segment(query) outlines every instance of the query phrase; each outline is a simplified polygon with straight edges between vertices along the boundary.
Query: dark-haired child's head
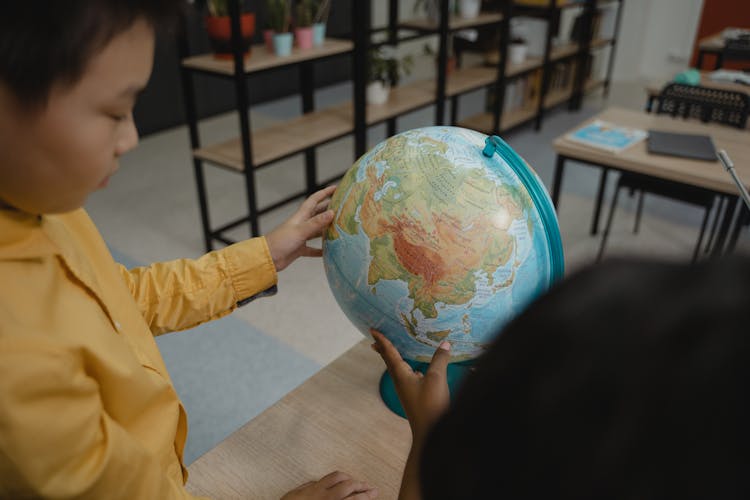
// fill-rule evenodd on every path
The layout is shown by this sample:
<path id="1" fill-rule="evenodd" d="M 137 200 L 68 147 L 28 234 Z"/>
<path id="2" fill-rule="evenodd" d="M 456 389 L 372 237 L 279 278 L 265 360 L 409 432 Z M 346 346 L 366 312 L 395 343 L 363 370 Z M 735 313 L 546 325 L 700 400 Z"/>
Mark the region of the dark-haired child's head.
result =
<path id="1" fill-rule="evenodd" d="M 177 0 L 69 0 L 62 2 L 11 2 L 3 7 L 3 14 L 0 18 L 0 189 L 0 201 L 24 211 L 34 213 L 53 213 L 69 211 L 82 206 L 90 193 L 104 186 L 118 166 L 118 158 L 137 144 L 137 133 L 132 118 L 132 109 L 138 93 L 147 83 L 152 67 L 155 29 L 176 16 L 181 2 Z"/>
<path id="2" fill-rule="evenodd" d="M 425 499 L 504 498 L 648 499 L 655 498 L 750 498 L 749 422 L 750 418 L 750 259 L 738 258 L 690 266 L 654 263 L 610 262 L 577 274 L 540 299 L 512 323 L 477 364 L 450 409 L 431 432 L 422 454 L 422 485 Z"/>

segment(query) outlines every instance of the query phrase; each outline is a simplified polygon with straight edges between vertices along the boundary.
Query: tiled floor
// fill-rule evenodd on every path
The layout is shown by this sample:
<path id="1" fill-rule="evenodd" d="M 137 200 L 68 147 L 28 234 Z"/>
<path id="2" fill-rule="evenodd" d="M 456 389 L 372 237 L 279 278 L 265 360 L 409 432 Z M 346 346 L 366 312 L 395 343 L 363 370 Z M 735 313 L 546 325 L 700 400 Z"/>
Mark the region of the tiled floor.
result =
<path id="1" fill-rule="evenodd" d="M 86 205 L 109 245 L 136 261 L 147 262 L 200 255 L 203 250 L 199 213 L 186 129 L 182 127 L 144 138 L 138 148 L 123 159 L 121 169 L 105 191 L 94 194 Z M 317 259 L 300 259 L 281 274 L 278 296 L 253 302 L 235 313 L 235 317 L 250 324 L 254 329 L 274 338 L 319 366 L 325 365 L 362 338 L 341 312 L 328 288 L 321 261 Z M 641 231 L 637 236 L 631 233 L 634 200 L 624 196 L 617 216 L 608 253 L 654 255 L 689 260 L 702 214 L 700 210 L 651 197 L 647 198 Z M 644 102 L 643 87 L 638 84 L 615 84 L 607 103 L 598 95 L 589 97 L 581 111 L 573 113 L 563 109 L 550 113 L 539 134 L 527 126 L 504 137 L 536 170 L 547 185 L 551 183 L 554 158 L 551 143 L 553 138 L 590 116 L 607 104 L 615 104 L 640 110 Z M 600 240 L 587 234 L 598 173 L 586 167 L 573 165 L 567 169 L 559 214 L 568 270 L 590 263 Z M 213 225 L 243 215 L 246 203 L 240 175 L 208 166 L 207 171 Z M 299 155 L 260 171 L 257 177 L 258 197 L 262 206 L 303 187 L 303 161 Z M 353 162 L 353 141 L 347 137 L 318 150 L 320 179 L 344 172 Z M 253 109 L 251 121 L 256 128 L 299 113 L 299 99 L 290 98 Z M 230 113 L 205 121 L 202 126 L 204 143 L 237 134 L 237 116 Z M 405 116 L 399 122 L 399 130 L 432 124 L 434 110 L 428 109 Z M 324 106 L 351 94 L 350 86 L 344 84 L 317 92 L 318 106 Z M 290 215 L 295 207 L 289 206 L 261 219 L 262 230 L 267 231 Z M 462 100 L 462 108 L 466 113 L 477 112 L 481 106 L 481 94 L 475 93 Z M 383 126 L 370 129 L 370 141 L 373 145 L 384 137 Z M 216 380 L 204 379 L 192 382 L 216 388 Z M 246 237 L 248 229 L 242 228 L 234 232 L 237 238 Z M 746 233 L 740 242 L 744 248 L 748 246 Z M 243 369 L 252 370 L 252 362 Z"/>

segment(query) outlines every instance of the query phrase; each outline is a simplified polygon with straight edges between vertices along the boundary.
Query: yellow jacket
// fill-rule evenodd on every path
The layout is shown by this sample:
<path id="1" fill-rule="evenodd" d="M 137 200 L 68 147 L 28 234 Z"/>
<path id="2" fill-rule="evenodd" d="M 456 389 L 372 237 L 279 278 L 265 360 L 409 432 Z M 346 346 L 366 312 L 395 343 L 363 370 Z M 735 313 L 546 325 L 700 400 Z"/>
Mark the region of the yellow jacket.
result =
<path id="1" fill-rule="evenodd" d="M 197 260 L 175 260 L 129 271 L 115 263 L 93 223 L 83 209 L 66 214 L 39 217 L 0 208 L 0 497 L 57 497 L 152 499 L 191 498 L 183 486 L 188 474 L 181 460 L 187 432 L 186 416 L 152 335 L 189 328 L 232 312 L 238 302 L 276 284 L 276 272 L 264 238 L 256 238 L 208 254 Z"/>

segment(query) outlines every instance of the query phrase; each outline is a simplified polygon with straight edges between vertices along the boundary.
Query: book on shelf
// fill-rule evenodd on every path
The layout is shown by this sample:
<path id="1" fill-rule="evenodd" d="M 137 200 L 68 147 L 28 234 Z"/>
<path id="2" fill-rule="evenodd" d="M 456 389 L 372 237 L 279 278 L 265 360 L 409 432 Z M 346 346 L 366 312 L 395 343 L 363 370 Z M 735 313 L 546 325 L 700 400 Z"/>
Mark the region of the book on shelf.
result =
<path id="1" fill-rule="evenodd" d="M 641 129 L 623 126 L 599 120 L 596 120 L 580 128 L 567 135 L 566 138 L 577 143 L 604 150 L 615 153 L 618 153 L 635 144 L 642 141 L 648 136 L 648 132 Z"/>

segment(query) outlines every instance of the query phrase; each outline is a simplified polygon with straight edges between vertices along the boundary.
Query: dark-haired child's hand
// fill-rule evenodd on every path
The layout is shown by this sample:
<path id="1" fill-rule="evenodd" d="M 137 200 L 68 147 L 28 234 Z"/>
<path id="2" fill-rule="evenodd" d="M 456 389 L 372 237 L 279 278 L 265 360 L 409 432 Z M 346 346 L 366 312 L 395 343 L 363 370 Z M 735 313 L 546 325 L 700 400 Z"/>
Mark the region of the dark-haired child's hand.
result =
<path id="1" fill-rule="evenodd" d="M 397 393 L 408 418 L 415 442 L 421 442 L 427 432 L 434 423 L 447 409 L 450 401 L 449 390 L 447 382 L 447 366 L 450 359 L 450 342 L 444 341 L 436 350 L 429 367 L 425 374 L 413 370 L 411 366 L 403 360 L 401 356 L 388 339 L 379 332 L 371 329 L 371 333 L 375 341 L 373 348 L 381 355 L 394 382 Z"/>
<path id="2" fill-rule="evenodd" d="M 378 494 L 377 489 L 364 482 L 356 480 L 347 474 L 339 471 L 336 471 L 325 476 L 317 481 L 307 483 L 302 485 L 283 496 L 281 500 L 368 500 L 377 498 Z"/>
<path id="3" fill-rule="evenodd" d="M 305 200 L 296 213 L 278 227 L 265 236 L 277 272 L 283 270 L 297 258 L 301 256 L 318 257 L 322 255 L 321 249 L 308 246 L 307 241 L 321 236 L 333 219 L 334 215 L 333 211 L 328 210 L 330 199 L 337 186 L 330 186 L 315 193 Z"/>

